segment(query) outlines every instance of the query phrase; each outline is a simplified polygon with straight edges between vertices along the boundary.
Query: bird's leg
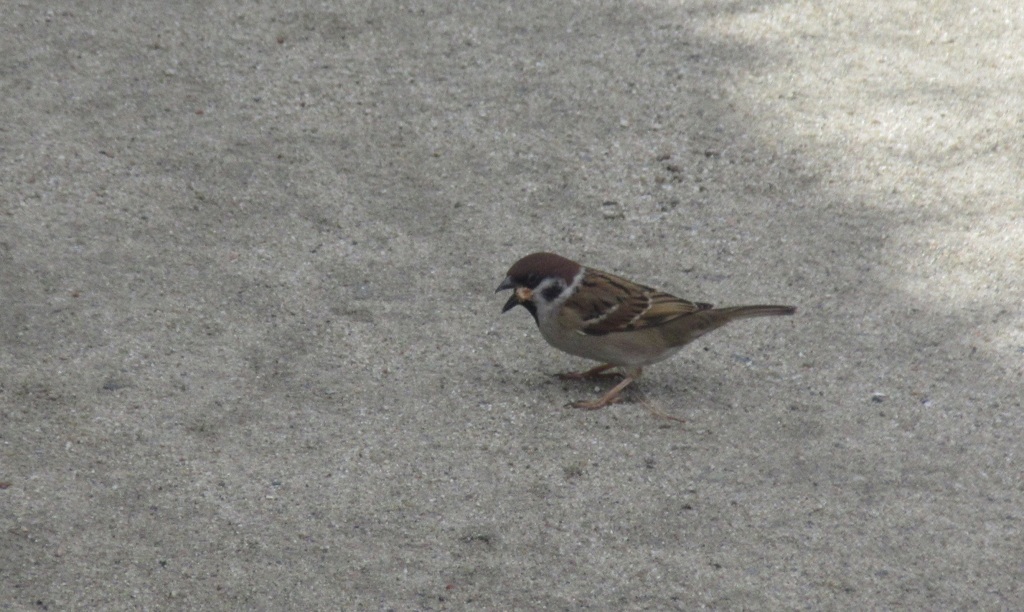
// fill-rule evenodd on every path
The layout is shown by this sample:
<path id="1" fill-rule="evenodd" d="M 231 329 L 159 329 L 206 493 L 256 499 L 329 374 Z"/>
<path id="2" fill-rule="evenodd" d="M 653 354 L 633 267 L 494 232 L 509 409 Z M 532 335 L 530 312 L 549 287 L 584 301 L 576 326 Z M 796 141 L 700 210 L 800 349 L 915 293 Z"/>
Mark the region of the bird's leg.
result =
<path id="1" fill-rule="evenodd" d="M 579 401 L 569 404 L 570 407 L 587 410 L 595 410 L 620 401 L 619 395 L 625 388 L 639 377 L 639 369 L 638 371 L 629 373 L 626 377 L 602 397 L 596 400 L 590 401 Z"/>
<path id="2" fill-rule="evenodd" d="M 606 370 L 615 367 L 613 364 L 604 364 L 583 372 L 570 372 L 560 373 L 555 376 L 562 380 L 578 380 L 600 378 L 620 375 L 616 373 L 602 373 Z"/>

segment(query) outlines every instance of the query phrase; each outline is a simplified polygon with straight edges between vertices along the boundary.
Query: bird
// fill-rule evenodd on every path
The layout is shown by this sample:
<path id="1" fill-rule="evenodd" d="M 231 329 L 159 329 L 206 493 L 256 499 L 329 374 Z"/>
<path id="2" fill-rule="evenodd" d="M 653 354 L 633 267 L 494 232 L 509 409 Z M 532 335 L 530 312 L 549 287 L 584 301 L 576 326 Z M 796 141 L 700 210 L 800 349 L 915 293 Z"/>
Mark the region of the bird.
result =
<path id="1" fill-rule="evenodd" d="M 590 370 L 558 374 L 564 380 L 592 379 L 615 375 L 605 371 L 619 367 L 625 378 L 596 400 L 571 402 L 568 406 L 588 410 L 595 410 L 620 401 L 622 391 L 641 377 L 643 368 L 671 357 L 689 342 L 734 320 L 754 317 L 792 315 L 798 309 L 787 305 L 751 305 L 714 308 L 712 304 L 689 301 L 597 269 L 586 267 L 565 257 L 549 252 L 537 252 L 522 257 L 511 266 L 495 293 L 512 289 L 512 294 L 503 307 L 502 314 L 520 305 L 530 313 L 548 344 L 567 353 L 602 363 Z"/>

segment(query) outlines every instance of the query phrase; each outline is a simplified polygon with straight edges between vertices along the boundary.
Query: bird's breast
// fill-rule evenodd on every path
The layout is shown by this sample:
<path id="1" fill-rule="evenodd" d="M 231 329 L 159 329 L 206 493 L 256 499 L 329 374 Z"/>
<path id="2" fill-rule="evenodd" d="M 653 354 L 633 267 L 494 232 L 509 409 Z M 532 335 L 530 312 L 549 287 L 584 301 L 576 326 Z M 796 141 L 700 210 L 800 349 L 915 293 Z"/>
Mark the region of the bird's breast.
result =
<path id="1" fill-rule="evenodd" d="M 542 335 L 549 344 L 565 352 L 581 357 L 619 366 L 632 367 L 648 365 L 664 359 L 678 351 L 680 347 L 668 348 L 654 329 L 626 332 L 616 332 L 600 335 L 588 335 L 563 327 L 548 320 L 538 323 Z"/>

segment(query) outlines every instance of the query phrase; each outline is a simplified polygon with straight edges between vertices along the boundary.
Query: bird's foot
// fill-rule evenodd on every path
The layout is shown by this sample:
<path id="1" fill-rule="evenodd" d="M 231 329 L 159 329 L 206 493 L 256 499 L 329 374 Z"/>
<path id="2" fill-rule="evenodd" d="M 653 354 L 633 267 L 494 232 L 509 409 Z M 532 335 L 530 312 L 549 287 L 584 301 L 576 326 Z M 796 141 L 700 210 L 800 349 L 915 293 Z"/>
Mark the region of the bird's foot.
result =
<path id="1" fill-rule="evenodd" d="M 606 399 L 605 397 L 590 401 L 586 401 L 582 400 L 568 403 L 565 407 L 584 410 L 595 410 L 600 409 L 606 406 L 624 401 L 620 395 L 615 397 Z"/>
<path id="2" fill-rule="evenodd" d="M 634 377 L 628 376 L 599 399 L 591 401 L 579 401 L 571 403 L 567 406 L 574 408 L 588 410 L 594 410 L 602 408 L 608 405 L 622 401 L 620 395 L 623 389 L 634 381 Z"/>
<path id="3" fill-rule="evenodd" d="M 567 372 L 554 375 L 562 380 L 580 380 L 604 378 L 621 376 L 622 374 L 615 372 L 605 372 L 615 366 L 611 364 L 606 364 L 581 372 Z"/>

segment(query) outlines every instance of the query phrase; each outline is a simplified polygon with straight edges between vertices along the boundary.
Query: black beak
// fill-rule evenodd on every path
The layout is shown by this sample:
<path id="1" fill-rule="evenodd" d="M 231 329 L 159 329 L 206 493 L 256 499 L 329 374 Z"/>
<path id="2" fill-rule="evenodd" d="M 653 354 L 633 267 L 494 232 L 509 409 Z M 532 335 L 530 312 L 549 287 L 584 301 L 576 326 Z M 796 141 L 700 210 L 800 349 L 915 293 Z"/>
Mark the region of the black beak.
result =
<path id="1" fill-rule="evenodd" d="M 517 294 L 513 293 L 513 294 L 505 304 L 502 309 L 502 313 L 506 312 L 518 305 L 521 305 Z"/>
<path id="2" fill-rule="evenodd" d="M 505 304 L 502 310 L 503 314 L 521 303 L 516 293 L 513 293 Z M 505 290 L 515 289 L 515 284 L 511 278 L 512 277 L 506 277 L 498 287 L 496 293 Z"/>
<path id="3" fill-rule="evenodd" d="M 498 287 L 495 293 L 500 292 L 504 290 L 515 289 L 515 284 L 511 278 L 512 277 L 506 277 Z"/>

